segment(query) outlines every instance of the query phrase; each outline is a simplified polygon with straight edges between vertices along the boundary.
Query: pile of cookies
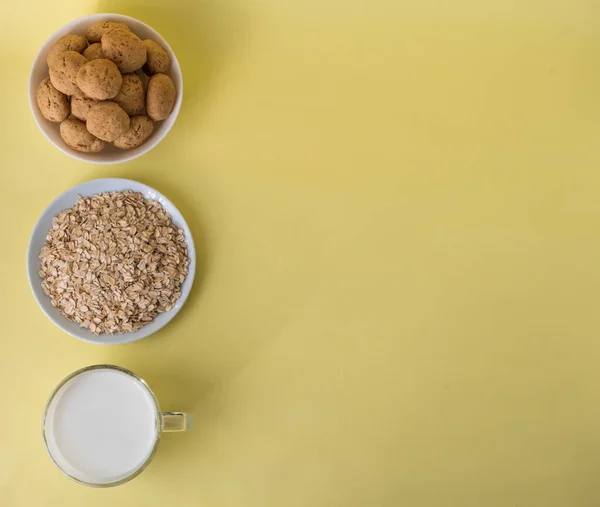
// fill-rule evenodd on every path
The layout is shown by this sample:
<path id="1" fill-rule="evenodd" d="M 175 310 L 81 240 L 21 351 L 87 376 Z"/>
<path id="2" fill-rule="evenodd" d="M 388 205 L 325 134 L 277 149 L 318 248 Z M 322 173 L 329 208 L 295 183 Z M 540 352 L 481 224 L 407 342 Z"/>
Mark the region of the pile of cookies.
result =
<path id="1" fill-rule="evenodd" d="M 60 134 L 65 143 L 74 150 L 91 153 L 101 152 L 107 143 L 112 143 L 118 148 L 126 150 L 140 146 L 150 137 L 154 129 L 154 121 L 162 121 L 170 115 L 176 101 L 176 91 L 173 81 L 166 73 L 171 65 L 166 51 L 153 40 L 142 40 L 124 23 L 103 20 L 90 26 L 84 37 L 76 34 L 67 35 L 58 39 L 48 53 L 47 60 L 49 75 L 39 85 L 37 91 L 37 104 L 43 116 L 50 121 L 60 123 Z"/>

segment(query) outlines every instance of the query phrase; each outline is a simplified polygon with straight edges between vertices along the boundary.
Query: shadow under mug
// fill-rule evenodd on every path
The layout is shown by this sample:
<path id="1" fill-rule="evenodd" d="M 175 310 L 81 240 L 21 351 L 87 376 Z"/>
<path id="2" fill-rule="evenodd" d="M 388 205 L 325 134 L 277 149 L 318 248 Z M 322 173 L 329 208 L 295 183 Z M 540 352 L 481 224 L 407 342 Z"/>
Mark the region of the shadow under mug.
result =
<path id="1" fill-rule="evenodd" d="M 161 436 L 163 432 L 179 432 L 191 429 L 192 421 L 191 415 L 183 412 L 162 412 L 157 398 L 146 382 L 129 370 L 113 365 L 101 364 L 82 368 L 72 373 L 60 382 L 49 397 L 44 410 L 42 429 L 45 447 L 54 464 L 69 478 L 80 484 L 93 487 L 109 487 L 121 485 L 136 477 L 147 467 L 155 455 Z M 54 407 L 55 401 L 59 399 L 68 389 L 69 384 L 78 377 L 96 370 L 106 370 L 110 372 L 118 372 L 125 375 L 142 388 L 152 401 L 154 406 L 154 432 L 153 442 L 145 459 L 124 475 L 112 480 L 102 481 L 96 481 L 84 478 L 71 471 L 65 470 L 66 466 L 60 464 L 61 460 L 57 455 L 57 446 L 52 444 L 53 439 L 49 432 L 52 425 L 49 420 L 49 415 Z"/>

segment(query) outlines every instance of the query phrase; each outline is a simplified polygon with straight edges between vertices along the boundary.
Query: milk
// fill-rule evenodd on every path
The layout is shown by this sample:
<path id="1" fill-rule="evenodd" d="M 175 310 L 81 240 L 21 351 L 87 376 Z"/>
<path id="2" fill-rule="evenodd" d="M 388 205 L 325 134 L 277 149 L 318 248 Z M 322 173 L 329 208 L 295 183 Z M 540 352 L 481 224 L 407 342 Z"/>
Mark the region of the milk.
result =
<path id="1" fill-rule="evenodd" d="M 49 406 L 45 421 L 45 431 L 48 449 L 54 460 L 63 471 L 80 481 L 91 483 L 108 483 L 125 478 L 141 467 L 152 453 L 157 437 L 157 407 L 151 394 L 139 381 L 123 372 L 112 369 L 95 369 L 83 373 L 75 377 L 62 387 Z"/>

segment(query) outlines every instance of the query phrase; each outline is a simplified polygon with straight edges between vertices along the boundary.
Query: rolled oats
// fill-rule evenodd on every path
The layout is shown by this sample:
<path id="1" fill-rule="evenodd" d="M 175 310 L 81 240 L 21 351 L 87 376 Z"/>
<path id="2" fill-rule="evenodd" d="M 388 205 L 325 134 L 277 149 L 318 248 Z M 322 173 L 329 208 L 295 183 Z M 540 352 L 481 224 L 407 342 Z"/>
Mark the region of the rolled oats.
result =
<path id="1" fill-rule="evenodd" d="M 171 310 L 181 295 L 181 286 L 188 272 L 189 260 L 183 230 L 173 225 L 170 216 L 159 202 L 145 199 L 142 194 L 131 191 L 104 193 L 87 197 L 79 196 L 75 205 L 56 216 L 40 253 L 42 286 L 45 293 L 63 316 L 96 334 L 135 332 L 150 322 L 160 313 Z"/>

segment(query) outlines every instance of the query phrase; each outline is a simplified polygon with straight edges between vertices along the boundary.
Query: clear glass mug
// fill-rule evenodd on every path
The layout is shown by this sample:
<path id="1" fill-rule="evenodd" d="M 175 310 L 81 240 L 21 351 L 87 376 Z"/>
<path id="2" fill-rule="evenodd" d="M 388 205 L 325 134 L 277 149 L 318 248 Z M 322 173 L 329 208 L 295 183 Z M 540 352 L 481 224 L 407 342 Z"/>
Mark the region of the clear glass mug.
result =
<path id="1" fill-rule="evenodd" d="M 126 483 L 141 473 L 154 458 L 162 432 L 178 432 L 188 430 L 191 426 L 191 416 L 183 412 L 162 412 L 157 398 L 146 382 L 127 369 L 112 365 L 93 365 L 73 372 L 58 384 L 47 401 L 43 416 L 42 431 L 46 449 L 54 464 L 67 476 L 80 484 L 93 487 L 110 487 Z"/>

